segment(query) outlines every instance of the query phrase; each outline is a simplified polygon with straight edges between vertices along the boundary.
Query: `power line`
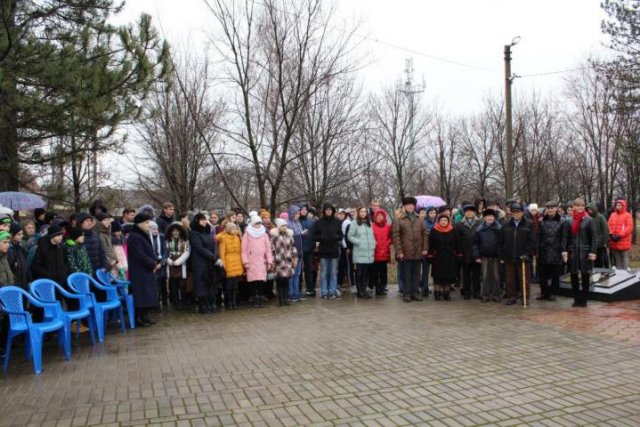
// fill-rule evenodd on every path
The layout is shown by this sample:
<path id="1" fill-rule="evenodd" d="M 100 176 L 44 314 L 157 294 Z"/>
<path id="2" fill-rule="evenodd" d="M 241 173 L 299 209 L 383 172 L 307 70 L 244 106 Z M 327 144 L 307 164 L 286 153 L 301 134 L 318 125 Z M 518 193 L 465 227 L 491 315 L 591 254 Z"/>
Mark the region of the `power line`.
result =
<path id="1" fill-rule="evenodd" d="M 351 32 L 345 29 L 331 25 L 327 25 L 327 27 L 341 32 L 348 35 L 352 35 L 371 42 L 408 53 L 441 62 L 468 68 L 487 72 L 498 73 L 497 70 L 472 64 L 466 63 L 421 51 L 409 48 L 396 44 L 384 41 L 370 36 L 359 34 L 355 32 Z M 300 15 L 295 13 L 283 10 L 275 6 L 266 4 L 262 1 L 254 0 L 248 0 L 253 4 L 267 8 L 270 7 L 282 13 L 290 15 L 300 19 Z"/>
<path id="2" fill-rule="evenodd" d="M 535 77 L 551 75 L 567 73 L 577 71 L 584 70 L 588 68 L 589 67 L 580 67 L 576 68 L 566 69 L 561 70 L 545 72 L 528 74 L 521 75 L 517 75 L 518 78 L 522 78 Z"/>

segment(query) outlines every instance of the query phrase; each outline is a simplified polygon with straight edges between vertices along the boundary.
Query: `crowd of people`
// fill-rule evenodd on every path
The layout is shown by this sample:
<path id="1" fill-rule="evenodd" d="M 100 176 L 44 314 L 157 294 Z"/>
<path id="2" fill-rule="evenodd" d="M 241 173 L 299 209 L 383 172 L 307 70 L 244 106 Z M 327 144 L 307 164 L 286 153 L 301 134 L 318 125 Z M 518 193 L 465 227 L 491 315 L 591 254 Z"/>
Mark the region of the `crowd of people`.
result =
<path id="1" fill-rule="evenodd" d="M 234 310 L 243 303 L 259 308 L 276 296 L 280 307 L 315 297 L 318 280 L 321 299 L 340 299 L 345 281 L 358 300 L 387 295 L 388 265 L 396 262 L 398 290 L 406 302 L 420 301 L 432 294 L 436 301 L 450 301 L 453 288 L 461 285 L 462 299 L 478 298 L 484 302 L 527 303 L 531 280 L 540 284 L 539 300 L 556 300 L 561 274 L 569 272 L 575 297 L 574 307 L 586 307 L 591 269 L 612 265 L 627 270 L 634 223 L 623 198 L 615 201 L 611 212 L 601 213 L 598 206 L 577 198 L 569 206 L 547 201 L 543 210 L 535 204 L 525 206 L 518 200 L 509 200 L 502 206 L 482 199 L 453 208 L 446 206 L 418 208 L 416 198 L 407 196 L 390 216 L 375 199 L 368 208 L 340 209 L 326 203 L 319 212 L 307 205 L 294 205 L 274 218 L 267 210 L 249 212 L 247 219 L 241 210 L 231 210 L 222 218 L 217 211 L 176 214 L 173 204 L 166 202 L 157 216 L 154 208 L 147 204 L 136 210 L 128 208 L 116 219 L 98 199 L 87 212 L 72 214 L 68 218 L 37 208 L 31 220 L 20 223 L 10 215 L 0 216 L 0 286 L 10 284 L 27 288 L 31 280 L 48 278 L 67 288 L 66 277 L 75 272 L 95 273 L 103 268 L 130 282 L 136 310 L 136 324 L 141 327 L 153 324 L 149 311 L 171 307 L 177 310 L 195 310 L 204 315 L 221 309 Z"/>

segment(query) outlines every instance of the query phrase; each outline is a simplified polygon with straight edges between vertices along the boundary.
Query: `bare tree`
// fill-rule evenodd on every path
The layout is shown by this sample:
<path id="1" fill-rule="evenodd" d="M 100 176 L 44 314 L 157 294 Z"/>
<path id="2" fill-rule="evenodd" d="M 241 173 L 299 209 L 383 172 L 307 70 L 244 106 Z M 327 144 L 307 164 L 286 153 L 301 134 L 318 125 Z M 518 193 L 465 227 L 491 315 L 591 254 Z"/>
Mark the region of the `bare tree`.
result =
<path id="1" fill-rule="evenodd" d="M 408 192 L 410 177 L 413 172 L 410 164 L 415 164 L 415 160 L 419 147 L 424 145 L 431 121 L 431 117 L 419 99 L 412 99 L 413 95 L 404 93 L 399 83 L 391 87 L 386 87 L 380 95 L 371 97 L 369 101 L 370 107 L 370 114 L 372 149 L 376 157 L 387 165 L 391 171 L 389 175 L 389 179 L 396 191 L 397 202 L 401 200 Z"/>
<path id="2" fill-rule="evenodd" d="M 207 207 L 211 204 L 214 193 L 213 188 L 216 172 L 211 161 L 210 144 L 217 138 L 216 127 L 220 122 L 223 108 L 221 101 L 212 98 L 209 82 L 209 67 L 206 61 L 200 66 L 194 59 L 188 59 L 175 72 L 170 81 L 160 87 L 147 108 L 147 118 L 138 126 L 139 148 L 143 153 L 136 163 L 142 165 L 138 170 L 138 184 L 157 202 L 172 200 L 180 211 L 186 211 L 198 207 Z M 175 82 L 179 77 L 181 84 Z"/>
<path id="3" fill-rule="evenodd" d="M 268 207 L 273 213 L 280 202 L 280 195 L 288 169 L 296 158 L 292 151 L 292 142 L 314 94 L 332 80 L 354 72 L 354 64 L 350 56 L 352 32 L 329 32 L 329 25 L 336 11 L 332 6 L 326 7 L 321 0 L 265 0 L 259 3 L 234 0 L 204 0 L 221 29 L 221 39 L 215 45 L 227 64 L 227 80 L 232 96 L 231 115 L 235 118 L 223 130 L 226 138 L 235 143 L 235 155 L 241 156 L 252 166 L 261 206 Z"/>

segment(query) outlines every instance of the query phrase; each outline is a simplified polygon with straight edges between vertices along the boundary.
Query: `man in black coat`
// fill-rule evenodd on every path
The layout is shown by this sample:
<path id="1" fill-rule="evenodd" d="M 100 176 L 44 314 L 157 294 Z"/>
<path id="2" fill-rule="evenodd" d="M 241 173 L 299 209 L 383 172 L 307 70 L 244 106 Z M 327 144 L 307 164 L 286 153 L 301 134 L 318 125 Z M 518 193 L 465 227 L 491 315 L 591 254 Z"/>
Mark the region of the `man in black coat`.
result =
<path id="1" fill-rule="evenodd" d="M 329 203 L 324 205 L 322 218 L 316 222 L 313 231 L 313 239 L 318 245 L 318 252 L 320 260 L 321 276 L 321 295 L 322 299 L 336 298 L 340 297 L 337 291 L 337 267 L 340 254 L 340 243 L 344 237 L 341 223 L 335 216 L 335 207 Z"/>
<path id="2" fill-rule="evenodd" d="M 558 203 L 549 200 L 546 204 L 545 213 L 541 223 L 538 228 L 537 243 L 537 248 L 539 267 L 538 266 L 539 280 L 541 293 L 537 300 L 544 300 L 555 301 L 559 288 L 559 279 L 562 272 L 562 268 L 567 258 L 567 247 L 569 235 L 569 225 L 558 213 Z M 551 283 L 549 287 L 549 280 Z"/>
<path id="3" fill-rule="evenodd" d="M 216 241 L 212 235 L 210 226 L 206 215 L 202 213 L 198 213 L 194 217 L 191 224 L 191 230 L 189 237 L 191 252 L 190 259 L 192 270 L 193 284 L 195 293 L 198 300 L 200 314 L 213 313 L 217 310 L 217 306 L 215 298 L 218 283 L 214 279 L 214 265 L 220 266 L 219 255 Z"/>
<path id="4" fill-rule="evenodd" d="M 82 229 L 85 239 L 84 245 L 89 256 L 94 274 L 99 269 L 103 268 L 108 271 L 111 267 L 111 264 L 107 257 L 106 253 L 99 236 L 95 229 L 95 224 L 94 217 L 85 212 L 81 212 L 76 215 L 77 227 Z"/>
<path id="5" fill-rule="evenodd" d="M 526 288 L 527 300 L 529 297 L 529 272 L 527 267 L 535 248 L 535 237 L 531 223 L 527 222 L 523 215 L 523 208 L 521 204 L 517 203 L 513 203 L 510 207 L 511 217 L 505 221 L 501 230 L 498 246 L 498 251 L 501 262 L 504 266 L 505 282 L 505 304 L 512 305 L 516 303 L 523 286 L 523 270 L 524 268 L 524 285 Z"/>
<path id="6" fill-rule="evenodd" d="M 67 270 L 65 259 L 65 252 L 62 243 L 64 231 L 59 225 L 55 224 L 49 227 L 46 235 L 39 240 L 35 255 L 31 267 L 32 275 L 34 280 L 44 278 L 52 280 L 66 288 Z"/>
<path id="7" fill-rule="evenodd" d="M 481 265 L 475 261 L 473 250 L 473 245 L 475 232 L 482 222 L 477 218 L 475 205 L 470 204 L 466 204 L 462 206 L 464 217 L 461 222 L 455 225 L 455 229 L 460 246 L 462 250 L 462 294 L 465 300 L 469 300 L 472 296 L 479 299 L 481 291 L 480 287 L 481 275 Z"/>
<path id="8" fill-rule="evenodd" d="M 148 214 L 142 213 L 136 215 L 134 219 L 134 225 L 128 239 L 128 259 L 129 273 L 131 280 L 131 289 L 134 300 L 136 315 L 136 324 L 139 326 L 147 326 L 155 323 L 149 318 L 148 313 L 149 309 L 157 308 L 159 303 L 158 292 L 155 273 L 161 266 L 156 257 L 149 235 L 149 230 L 151 218 Z"/>
<path id="9" fill-rule="evenodd" d="M 163 209 L 161 213 L 156 220 L 157 226 L 158 224 L 158 229 L 160 234 L 165 235 L 167 229 L 169 225 L 175 221 L 175 210 L 174 205 L 170 202 L 165 202 L 163 205 Z"/>

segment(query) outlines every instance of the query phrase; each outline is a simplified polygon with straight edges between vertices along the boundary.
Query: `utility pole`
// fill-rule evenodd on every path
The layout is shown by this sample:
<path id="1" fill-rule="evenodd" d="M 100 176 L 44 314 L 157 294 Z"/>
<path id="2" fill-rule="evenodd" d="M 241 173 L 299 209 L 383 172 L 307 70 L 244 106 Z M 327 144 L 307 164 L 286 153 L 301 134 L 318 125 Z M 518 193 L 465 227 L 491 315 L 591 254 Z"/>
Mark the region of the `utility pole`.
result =
<path id="1" fill-rule="evenodd" d="M 506 168 L 505 187 L 507 200 L 513 198 L 514 194 L 513 190 L 514 165 L 513 152 L 512 119 L 512 94 L 511 92 L 513 79 L 517 76 L 511 74 L 511 48 L 518 43 L 520 36 L 514 38 L 510 44 L 504 46 L 505 76 L 505 111 L 506 115 L 505 120 L 506 158 Z"/>
<path id="2" fill-rule="evenodd" d="M 405 61 L 405 70 L 406 80 L 404 84 L 404 90 L 400 91 L 409 97 L 409 113 L 410 115 L 409 120 L 411 145 L 415 147 L 415 131 L 414 127 L 415 111 L 415 103 L 414 98 L 416 94 L 423 93 L 425 89 L 424 77 L 422 83 L 419 85 L 415 85 L 413 75 L 414 71 L 412 58 L 407 58 Z M 400 198 L 405 197 L 403 184 L 400 189 Z M 411 155 L 411 160 L 413 160 L 413 152 Z"/>

